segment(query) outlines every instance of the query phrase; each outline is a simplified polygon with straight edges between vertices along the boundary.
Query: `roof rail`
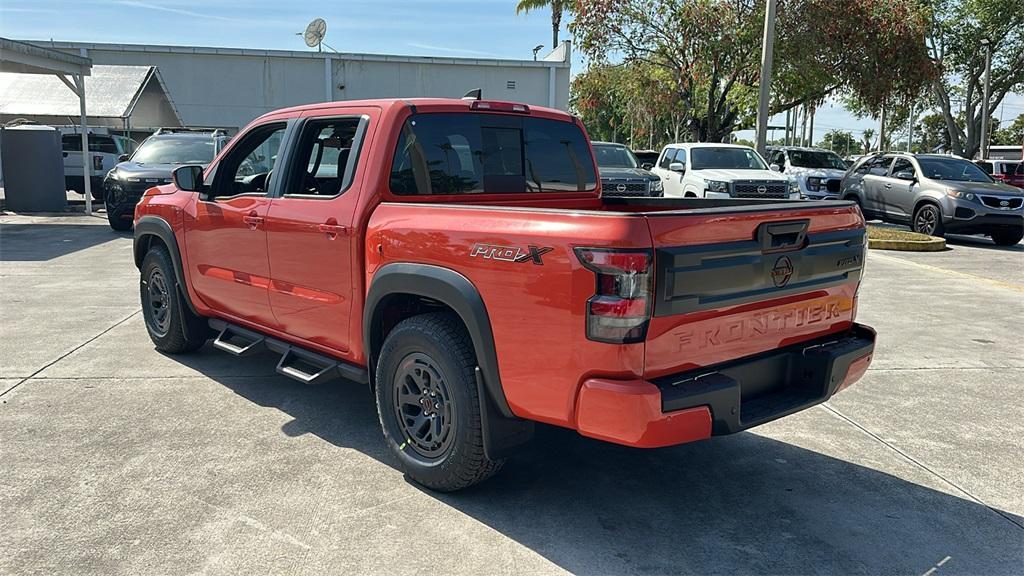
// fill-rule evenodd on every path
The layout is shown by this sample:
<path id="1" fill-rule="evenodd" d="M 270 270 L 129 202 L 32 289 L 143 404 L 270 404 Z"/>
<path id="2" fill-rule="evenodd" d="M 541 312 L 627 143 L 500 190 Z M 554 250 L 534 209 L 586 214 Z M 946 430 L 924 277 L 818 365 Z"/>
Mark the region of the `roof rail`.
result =
<path id="1" fill-rule="evenodd" d="M 223 128 L 186 127 L 160 127 L 152 134 L 154 135 L 180 133 L 210 133 L 215 136 L 227 136 L 227 131 Z"/>

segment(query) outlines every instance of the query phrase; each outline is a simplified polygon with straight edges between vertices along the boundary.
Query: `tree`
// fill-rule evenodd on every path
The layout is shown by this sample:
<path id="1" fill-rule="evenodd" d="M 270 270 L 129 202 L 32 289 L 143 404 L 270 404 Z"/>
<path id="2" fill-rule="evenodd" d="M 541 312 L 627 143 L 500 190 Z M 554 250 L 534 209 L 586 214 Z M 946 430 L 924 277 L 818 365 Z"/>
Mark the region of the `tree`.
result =
<path id="1" fill-rule="evenodd" d="M 563 14 L 568 8 L 570 0 L 519 0 L 516 6 L 516 14 L 527 14 L 532 10 L 540 9 L 544 7 L 550 7 L 551 12 L 552 32 L 552 50 L 558 49 L 559 43 L 559 33 Z"/>
<path id="2" fill-rule="evenodd" d="M 607 64 L 614 60 L 644 64 L 650 69 L 663 71 L 690 138 L 699 141 L 721 141 L 737 128 L 753 125 L 759 77 L 764 0 L 575 0 L 574 20 L 570 25 L 578 46 L 592 64 Z M 926 19 L 918 0 L 780 0 L 776 68 L 779 72 L 773 75 L 774 100 L 771 107 L 772 114 L 806 103 L 815 104 L 834 92 L 850 93 L 871 110 L 879 110 L 884 99 L 917 91 L 931 80 L 933 68 L 924 48 Z"/>
<path id="3" fill-rule="evenodd" d="M 862 133 L 863 151 L 865 154 L 873 150 L 872 141 L 876 132 L 872 129 L 868 128 L 863 131 Z"/>
<path id="4" fill-rule="evenodd" d="M 951 152 L 971 159 L 979 152 L 981 141 L 983 85 L 985 68 L 985 50 L 981 41 L 989 40 L 992 56 L 992 69 L 989 111 L 995 110 L 1007 94 L 1024 88 L 1024 27 L 1021 23 L 1021 0 L 930 0 L 932 14 L 929 31 L 928 48 L 932 59 L 944 72 L 932 82 L 933 95 L 945 122 Z M 962 126 L 958 121 L 956 108 L 963 109 L 964 119 Z"/>
<path id="5" fill-rule="evenodd" d="M 855 139 L 851 132 L 834 129 L 825 134 L 823 141 L 819 145 L 824 148 L 827 148 L 834 151 L 843 156 L 854 154 L 860 154 L 862 149 L 860 142 Z"/>
<path id="6" fill-rule="evenodd" d="M 991 144 L 995 145 L 1024 145 L 1024 114 L 1021 114 L 1008 126 L 993 132 Z"/>
<path id="7" fill-rule="evenodd" d="M 843 94 L 846 100 L 876 118 L 885 107 L 916 97 L 938 74 L 937 68 L 930 59 L 924 44 L 928 28 L 928 13 L 917 0 L 780 0 L 777 29 L 778 39 L 773 76 L 773 89 L 776 99 L 772 112 L 777 113 L 802 103 L 817 105 L 831 94 Z"/>

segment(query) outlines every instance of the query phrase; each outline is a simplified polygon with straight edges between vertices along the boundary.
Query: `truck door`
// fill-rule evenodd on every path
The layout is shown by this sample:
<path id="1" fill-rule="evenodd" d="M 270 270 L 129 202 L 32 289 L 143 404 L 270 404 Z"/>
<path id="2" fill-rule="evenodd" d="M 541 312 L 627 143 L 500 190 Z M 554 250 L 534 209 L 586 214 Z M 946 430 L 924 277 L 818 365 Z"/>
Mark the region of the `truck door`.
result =
<path id="1" fill-rule="evenodd" d="M 239 137 L 235 146 L 208 174 L 211 181 L 208 191 L 197 200 L 194 216 L 186 219 L 186 245 L 191 282 L 201 299 L 216 310 L 242 320 L 264 326 L 274 326 L 268 298 L 269 269 L 265 220 L 270 203 L 268 191 L 273 184 L 273 168 L 286 128 L 285 122 L 273 122 L 256 127 Z"/>
<path id="2" fill-rule="evenodd" d="M 350 348 L 350 316 L 352 309 L 354 264 L 358 258 L 355 213 L 359 192 L 359 157 L 370 121 L 368 115 L 359 110 L 345 110 L 342 116 L 305 118 L 298 129 L 299 136 L 289 154 L 288 167 L 279 194 L 272 202 L 267 219 L 271 281 L 269 295 L 272 309 L 281 330 L 290 335 L 343 353 Z"/>

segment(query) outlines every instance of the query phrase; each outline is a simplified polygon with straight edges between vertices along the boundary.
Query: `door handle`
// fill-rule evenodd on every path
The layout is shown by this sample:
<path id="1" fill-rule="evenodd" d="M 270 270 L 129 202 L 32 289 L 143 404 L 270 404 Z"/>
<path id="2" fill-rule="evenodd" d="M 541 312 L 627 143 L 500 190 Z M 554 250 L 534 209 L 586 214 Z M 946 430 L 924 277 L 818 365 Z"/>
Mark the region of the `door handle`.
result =
<path id="1" fill-rule="evenodd" d="M 318 224 L 318 230 L 326 234 L 329 240 L 336 239 L 339 234 L 345 234 L 347 231 L 346 227 L 342 225 L 331 223 Z"/>
<path id="2" fill-rule="evenodd" d="M 888 183 L 884 184 L 884 186 L 885 188 L 890 189 L 892 188 L 892 184 L 891 183 Z"/>
<path id="3" fill-rule="evenodd" d="M 246 223 L 251 230 L 256 230 L 259 225 L 263 223 L 264 219 L 257 215 L 256 211 L 252 211 L 242 218 L 243 222 Z"/>

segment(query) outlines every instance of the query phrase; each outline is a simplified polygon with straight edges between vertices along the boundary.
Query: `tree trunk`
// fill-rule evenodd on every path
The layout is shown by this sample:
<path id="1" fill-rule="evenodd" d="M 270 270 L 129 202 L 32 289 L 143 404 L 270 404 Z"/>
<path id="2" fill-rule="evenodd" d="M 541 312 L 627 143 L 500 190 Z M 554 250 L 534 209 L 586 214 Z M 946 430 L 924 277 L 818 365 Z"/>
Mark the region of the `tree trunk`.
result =
<path id="1" fill-rule="evenodd" d="M 550 6 L 552 13 L 552 51 L 556 50 L 559 46 L 559 33 L 562 14 L 562 7 L 561 2 L 552 2 Z"/>
<path id="2" fill-rule="evenodd" d="M 885 145 L 886 123 L 887 117 L 887 108 L 883 105 L 881 113 L 879 132 L 878 151 L 885 151 L 886 146 Z"/>

